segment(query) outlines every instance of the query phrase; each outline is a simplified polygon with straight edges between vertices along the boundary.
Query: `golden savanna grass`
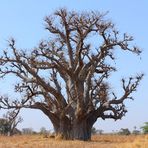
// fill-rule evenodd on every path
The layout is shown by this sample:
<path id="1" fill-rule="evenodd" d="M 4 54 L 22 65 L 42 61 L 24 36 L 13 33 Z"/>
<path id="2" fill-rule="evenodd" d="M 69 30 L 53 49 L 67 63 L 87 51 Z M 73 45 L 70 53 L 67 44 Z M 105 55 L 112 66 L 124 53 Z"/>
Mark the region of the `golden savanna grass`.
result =
<path id="1" fill-rule="evenodd" d="M 48 138 L 41 135 L 37 135 L 27 136 L 23 135 L 21 136 L 14 136 L 10 137 L 0 136 L 0 148 L 148 148 L 148 135 L 144 135 L 134 136 L 135 135 L 128 136 L 110 135 L 102 135 L 94 136 L 92 137 L 92 141 L 87 142 L 79 141 L 74 141 L 56 140 L 52 138 Z"/>

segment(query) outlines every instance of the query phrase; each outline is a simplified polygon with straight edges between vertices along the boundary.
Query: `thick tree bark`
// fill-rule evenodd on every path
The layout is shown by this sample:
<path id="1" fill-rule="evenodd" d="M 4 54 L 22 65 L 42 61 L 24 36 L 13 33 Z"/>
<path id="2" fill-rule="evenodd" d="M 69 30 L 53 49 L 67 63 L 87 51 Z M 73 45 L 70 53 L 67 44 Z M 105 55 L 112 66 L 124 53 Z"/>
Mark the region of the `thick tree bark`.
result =
<path id="1" fill-rule="evenodd" d="M 91 130 L 92 126 L 90 125 L 88 121 L 84 120 L 80 122 L 76 122 L 73 127 L 73 139 L 86 141 L 91 140 Z"/>
<path id="2" fill-rule="evenodd" d="M 81 140 L 86 141 L 91 140 L 91 133 L 92 125 L 93 127 L 92 121 L 88 120 L 82 120 L 80 121 L 76 119 L 72 122 L 71 122 L 68 120 L 62 120 L 61 119 L 60 124 L 53 124 L 56 136 L 61 135 L 59 136 L 63 139 L 72 140 Z M 59 125 L 58 127 L 56 126 Z"/>
<path id="3" fill-rule="evenodd" d="M 56 136 L 59 136 L 63 139 L 67 139 L 65 140 L 72 139 L 71 127 L 71 123 L 67 120 L 61 119 L 59 124 L 53 124 L 54 128 L 54 129 Z M 57 126 L 58 125 L 60 126 Z"/>

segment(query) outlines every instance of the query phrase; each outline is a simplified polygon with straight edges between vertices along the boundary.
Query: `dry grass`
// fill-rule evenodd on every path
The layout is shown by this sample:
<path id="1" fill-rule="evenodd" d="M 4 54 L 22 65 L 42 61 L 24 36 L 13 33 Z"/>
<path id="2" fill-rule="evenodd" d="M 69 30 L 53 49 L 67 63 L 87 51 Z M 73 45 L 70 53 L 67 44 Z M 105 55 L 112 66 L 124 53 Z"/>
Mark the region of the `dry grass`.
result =
<path id="1" fill-rule="evenodd" d="M 48 138 L 43 136 L 38 135 L 35 135 L 31 136 L 16 136 L 10 137 L 0 136 L 0 148 L 99 148 L 97 147 L 102 148 L 148 148 L 148 135 L 134 136 L 127 136 L 109 135 L 93 136 L 92 139 L 93 140 L 89 142 L 75 141 L 70 141 L 56 140 L 52 138 Z"/>
<path id="2" fill-rule="evenodd" d="M 136 138 L 135 139 L 131 144 L 131 142 L 127 142 L 123 144 L 121 144 L 116 148 L 148 148 L 148 135 L 141 135 L 143 136 L 139 136 Z"/>

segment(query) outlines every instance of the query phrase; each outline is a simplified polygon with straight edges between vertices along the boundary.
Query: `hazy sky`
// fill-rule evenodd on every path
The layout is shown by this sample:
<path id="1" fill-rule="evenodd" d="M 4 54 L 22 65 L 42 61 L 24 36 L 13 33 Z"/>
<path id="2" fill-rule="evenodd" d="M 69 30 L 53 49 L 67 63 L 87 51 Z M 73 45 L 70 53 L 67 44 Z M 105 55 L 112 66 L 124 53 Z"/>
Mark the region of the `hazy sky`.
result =
<path id="1" fill-rule="evenodd" d="M 140 84 L 137 92 L 133 94 L 136 100 L 132 101 L 127 101 L 126 105 L 127 105 L 128 112 L 122 120 L 115 122 L 113 120 L 109 120 L 103 121 L 99 119 L 95 125 L 96 127 L 105 131 L 119 130 L 121 128 L 128 128 L 133 129 L 134 125 L 138 127 L 142 126 L 144 122 L 148 121 L 148 90 L 147 92 L 148 84 L 148 62 L 147 58 L 148 54 L 148 28 L 148 1 L 146 0 L 134 1 L 136 0 L 69 0 L 53 0 L 55 1 L 47 0 L 1 0 L 0 3 L 0 50 L 6 48 L 7 48 L 7 41 L 10 37 L 14 37 L 17 42 L 17 47 L 24 49 L 30 49 L 34 47 L 38 44 L 41 39 L 48 38 L 48 34 L 44 28 L 44 17 L 59 8 L 64 7 L 68 8 L 70 10 L 84 11 L 85 10 L 95 10 L 103 12 L 109 11 L 108 18 L 114 22 L 121 33 L 126 32 L 134 36 L 135 40 L 135 45 L 138 45 L 143 51 L 140 57 L 134 55 L 123 53 L 116 53 L 117 58 L 116 65 L 118 72 L 111 76 L 110 82 L 113 83 L 112 88 L 120 94 L 120 89 L 118 89 L 120 85 L 120 80 L 123 76 L 127 77 L 142 72 L 146 75 Z M 48 129 L 52 129 L 52 125 L 46 116 L 39 111 L 33 110 L 22 110 L 21 114 L 24 120 L 19 126 L 19 128 L 26 127 L 33 127 L 33 129 L 38 130 L 43 126 Z M 0 80 L 0 93 L 7 93 L 13 96 L 13 92 L 11 84 L 11 77 L 6 80 Z M 4 111 L 0 111 L 0 115 L 2 115 Z"/>

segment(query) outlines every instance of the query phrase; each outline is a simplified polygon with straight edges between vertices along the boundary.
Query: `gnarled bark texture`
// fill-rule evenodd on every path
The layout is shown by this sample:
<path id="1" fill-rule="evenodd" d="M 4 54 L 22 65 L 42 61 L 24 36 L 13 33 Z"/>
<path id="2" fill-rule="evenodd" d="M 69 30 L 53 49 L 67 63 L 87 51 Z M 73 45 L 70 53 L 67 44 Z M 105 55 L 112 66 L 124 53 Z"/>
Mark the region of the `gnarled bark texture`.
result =
<path id="1" fill-rule="evenodd" d="M 53 124 L 55 130 L 55 134 L 58 135 L 62 135 L 60 136 L 64 139 L 72 139 L 87 141 L 87 140 L 91 140 L 91 130 L 94 123 L 95 122 L 91 123 L 93 122 L 89 119 L 85 120 L 78 121 L 80 120 L 76 120 L 72 122 L 68 121 L 70 120 L 66 120 L 62 119 L 64 120 L 59 121 L 58 127 L 57 128 L 57 124 Z"/>

